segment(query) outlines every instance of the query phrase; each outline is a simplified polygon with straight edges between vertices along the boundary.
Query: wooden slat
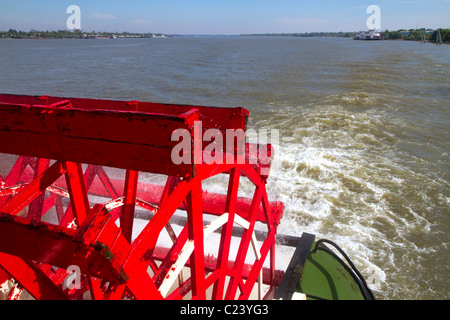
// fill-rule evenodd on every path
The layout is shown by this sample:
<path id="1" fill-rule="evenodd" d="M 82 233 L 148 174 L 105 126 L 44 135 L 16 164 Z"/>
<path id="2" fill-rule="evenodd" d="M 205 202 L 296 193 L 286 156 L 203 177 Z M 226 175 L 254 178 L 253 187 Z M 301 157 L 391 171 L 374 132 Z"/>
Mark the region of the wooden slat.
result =
<path id="1" fill-rule="evenodd" d="M 161 113 L 171 115 L 180 115 L 192 109 L 198 109 L 200 114 L 199 119 L 203 125 L 203 129 L 216 128 L 221 130 L 230 129 L 246 129 L 249 113 L 246 109 L 239 107 L 230 108 L 226 107 L 199 106 L 193 105 L 169 104 L 149 102 L 127 101 L 65 97 L 41 97 L 25 95 L 0 94 L 0 101 L 6 103 L 36 105 L 49 105 L 66 100 L 70 100 L 73 108 L 91 110 L 95 109 L 100 110 L 131 111 L 138 111 L 148 113 Z"/>
<path id="2" fill-rule="evenodd" d="M 153 114 L 60 108 L 56 109 L 39 106 L 25 106 L 0 103 L 0 152 L 38 157 L 57 160 L 104 165 L 114 167 L 182 176 L 193 173 L 193 165 L 189 164 L 174 165 L 171 159 L 171 151 L 178 141 L 171 141 L 171 135 L 174 130 L 181 129 L 192 131 L 193 122 L 199 117 L 195 112 L 187 112 L 179 116 L 160 114 Z"/>

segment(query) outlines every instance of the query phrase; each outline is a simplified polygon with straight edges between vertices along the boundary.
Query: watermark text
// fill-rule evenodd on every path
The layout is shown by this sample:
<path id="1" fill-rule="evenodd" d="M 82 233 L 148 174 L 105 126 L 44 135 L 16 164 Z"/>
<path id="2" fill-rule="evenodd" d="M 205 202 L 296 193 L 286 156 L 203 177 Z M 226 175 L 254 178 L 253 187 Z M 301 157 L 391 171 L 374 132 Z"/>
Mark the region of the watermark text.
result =
<path id="1" fill-rule="evenodd" d="M 66 25 L 69 30 L 80 30 L 81 28 L 81 10 L 79 6 L 75 5 L 71 5 L 67 8 L 66 12 L 67 14 L 71 14 L 68 18 L 66 22 Z"/>
<path id="2" fill-rule="evenodd" d="M 369 30 L 381 30 L 381 10 L 379 6 L 377 5 L 369 5 L 367 9 L 367 14 L 371 14 L 367 20 L 366 25 Z"/>

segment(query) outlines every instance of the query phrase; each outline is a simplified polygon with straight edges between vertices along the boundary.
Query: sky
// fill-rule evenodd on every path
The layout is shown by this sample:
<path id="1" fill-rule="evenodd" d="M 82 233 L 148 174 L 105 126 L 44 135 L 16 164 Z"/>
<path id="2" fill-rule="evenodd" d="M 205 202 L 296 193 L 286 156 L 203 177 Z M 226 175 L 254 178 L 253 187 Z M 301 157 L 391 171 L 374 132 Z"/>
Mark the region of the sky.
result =
<path id="1" fill-rule="evenodd" d="M 353 32 L 367 29 L 367 21 L 372 14 L 365 12 L 370 4 L 380 6 L 381 30 L 392 30 L 416 28 L 450 28 L 450 0 L 321 0 L 314 1 L 292 0 L 131 0 L 124 1 L 108 0 L 0 0 L 0 30 L 14 29 L 23 31 L 38 30 L 67 30 L 67 21 L 71 15 L 66 9 L 71 5 L 79 6 L 81 12 L 80 17 L 81 30 L 88 32 L 94 31 L 119 32 L 182 34 L 219 34 L 224 35 L 262 33 L 293 33 L 316 32 Z"/>

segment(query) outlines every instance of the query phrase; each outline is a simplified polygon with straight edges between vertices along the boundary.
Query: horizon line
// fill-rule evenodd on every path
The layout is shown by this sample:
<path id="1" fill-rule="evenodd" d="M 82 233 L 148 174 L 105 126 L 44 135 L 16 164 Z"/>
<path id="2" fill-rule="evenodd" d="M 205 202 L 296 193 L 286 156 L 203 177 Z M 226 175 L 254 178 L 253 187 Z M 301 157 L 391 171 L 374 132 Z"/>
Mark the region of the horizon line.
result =
<path id="1" fill-rule="evenodd" d="M 122 34 L 126 33 L 131 34 L 145 34 L 179 36 L 241 36 L 264 35 L 285 35 L 308 34 L 321 34 L 328 33 L 332 34 L 347 33 L 353 33 L 358 32 L 363 30 L 353 31 L 323 31 L 289 32 L 272 32 L 250 33 L 238 33 L 234 34 L 216 33 L 191 33 L 185 33 L 187 34 L 179 33 L 149 32 L 116 31 L 84 31 L 80 29 L 79 31 L 86 34 L 99 33 Z M 47 30 L 36 30 L 32 28 L 28 31 L 20 30 L 10 28 L 6 30 L 0 30 L 0 32 L 8 33 L 11 29 L 17 32 L 60 32 L 62 31 L 75 33 L 77 30 L 62 29 L 54 30 L 53 29 Z M 379 30 L 380 32 L 391 31 L 399 31 L 422 30 L 431 30 L 446 29 L 450 29 L 450 28 L 429 28 L 423 27 L 421 28 L 402 28 L 394 30 L 387 29 L 383 30 Z"/>

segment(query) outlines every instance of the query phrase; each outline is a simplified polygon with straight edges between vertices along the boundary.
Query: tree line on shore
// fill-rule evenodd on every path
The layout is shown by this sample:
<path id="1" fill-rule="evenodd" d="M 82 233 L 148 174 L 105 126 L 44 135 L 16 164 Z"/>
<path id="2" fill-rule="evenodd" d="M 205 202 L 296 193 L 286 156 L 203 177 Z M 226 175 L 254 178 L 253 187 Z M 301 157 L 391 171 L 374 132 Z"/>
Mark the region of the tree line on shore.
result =
<path id="1" fill-rule="evenodd" d="M 426 29 L 422 28 L 423 29 L 402 29 L 394 31 L 386 30 L 381 32 L 382 38 L 385 40 L 404 40 L 417 41 L 436 42 L 437 34 L 437 30 Z M 354 37 L 355 33 L 353 32 L 309 32 L 305 33 L 289 33 L 269 34 L 271 33 L 263 34 L 246 34 L 246 36 L 279 36 L 302 37 L 342 37 L 347 38 Z M 439 29 L 441 36 L 443 42 L 450 43 L 450 29 Z"/>
<path id="2" fill-rule="evenodd" d="M 428 42 L 436 42 L 437 34 L 437 30 L 415 29 L 411 29 L 407 30 L 403 30 L 391 31 L 387 30 L 382 32 L 384 40 L 401 40 L 420 41 L 424 40 Z M 450 43 L 450 29 L 439 29 L 441 36 L 443 42 Z"/>
<path id="3" fill-rule="evenodd" d="M 150 38 L 156 36 L 160 36 L 163 34 L 153 33 L 141 33 L 119 32 L 98 32 L 94 31 L 88 32 L 84 32 L 80 30 L 70 31 L 71 30 L 45 31 L 31 30 L 27 32 L 25 31 L 18 31 L 14 29 L 10 29 L 7 31 L 0 31 L 0 38 L 27 39 L 82 39 L 92 37 L 122 37 L 126 38 L 130 37 L 135 38 Z"/>
<path id="4" fill-rule="evenodd" d="M 150 38 L 156 36 L 160 36 L 163 34 L 147 33 L 112 32 L 84 32 L 80 30 L 70 31 L 71 30 L 45 31 L 31 30 L 27 32 L 25 31 L 18 31 L 14 29 L 10 29 L 7 31 L 0 31 L 0 38 L 27 39 L 82 39 L 91 37 L 142 38 Z M 423 29 L 402 29 L 394 31 L 385 30 L 382 34 L 384 40 L 402 40 L 421 41 L 425 36 L 425 41 L 432 42 L 436 42 L 437 30 Z M 354 36 L 354 32 L 307 32 L 305 33 L 277 33 L 255 34 L 244 34 L 241 36 L 278 36 L 301 37 L 340 37 L 349 38 Z M 450 29 L 439 29 L 441 36 L 443 42 L 450 43 Z"/>

